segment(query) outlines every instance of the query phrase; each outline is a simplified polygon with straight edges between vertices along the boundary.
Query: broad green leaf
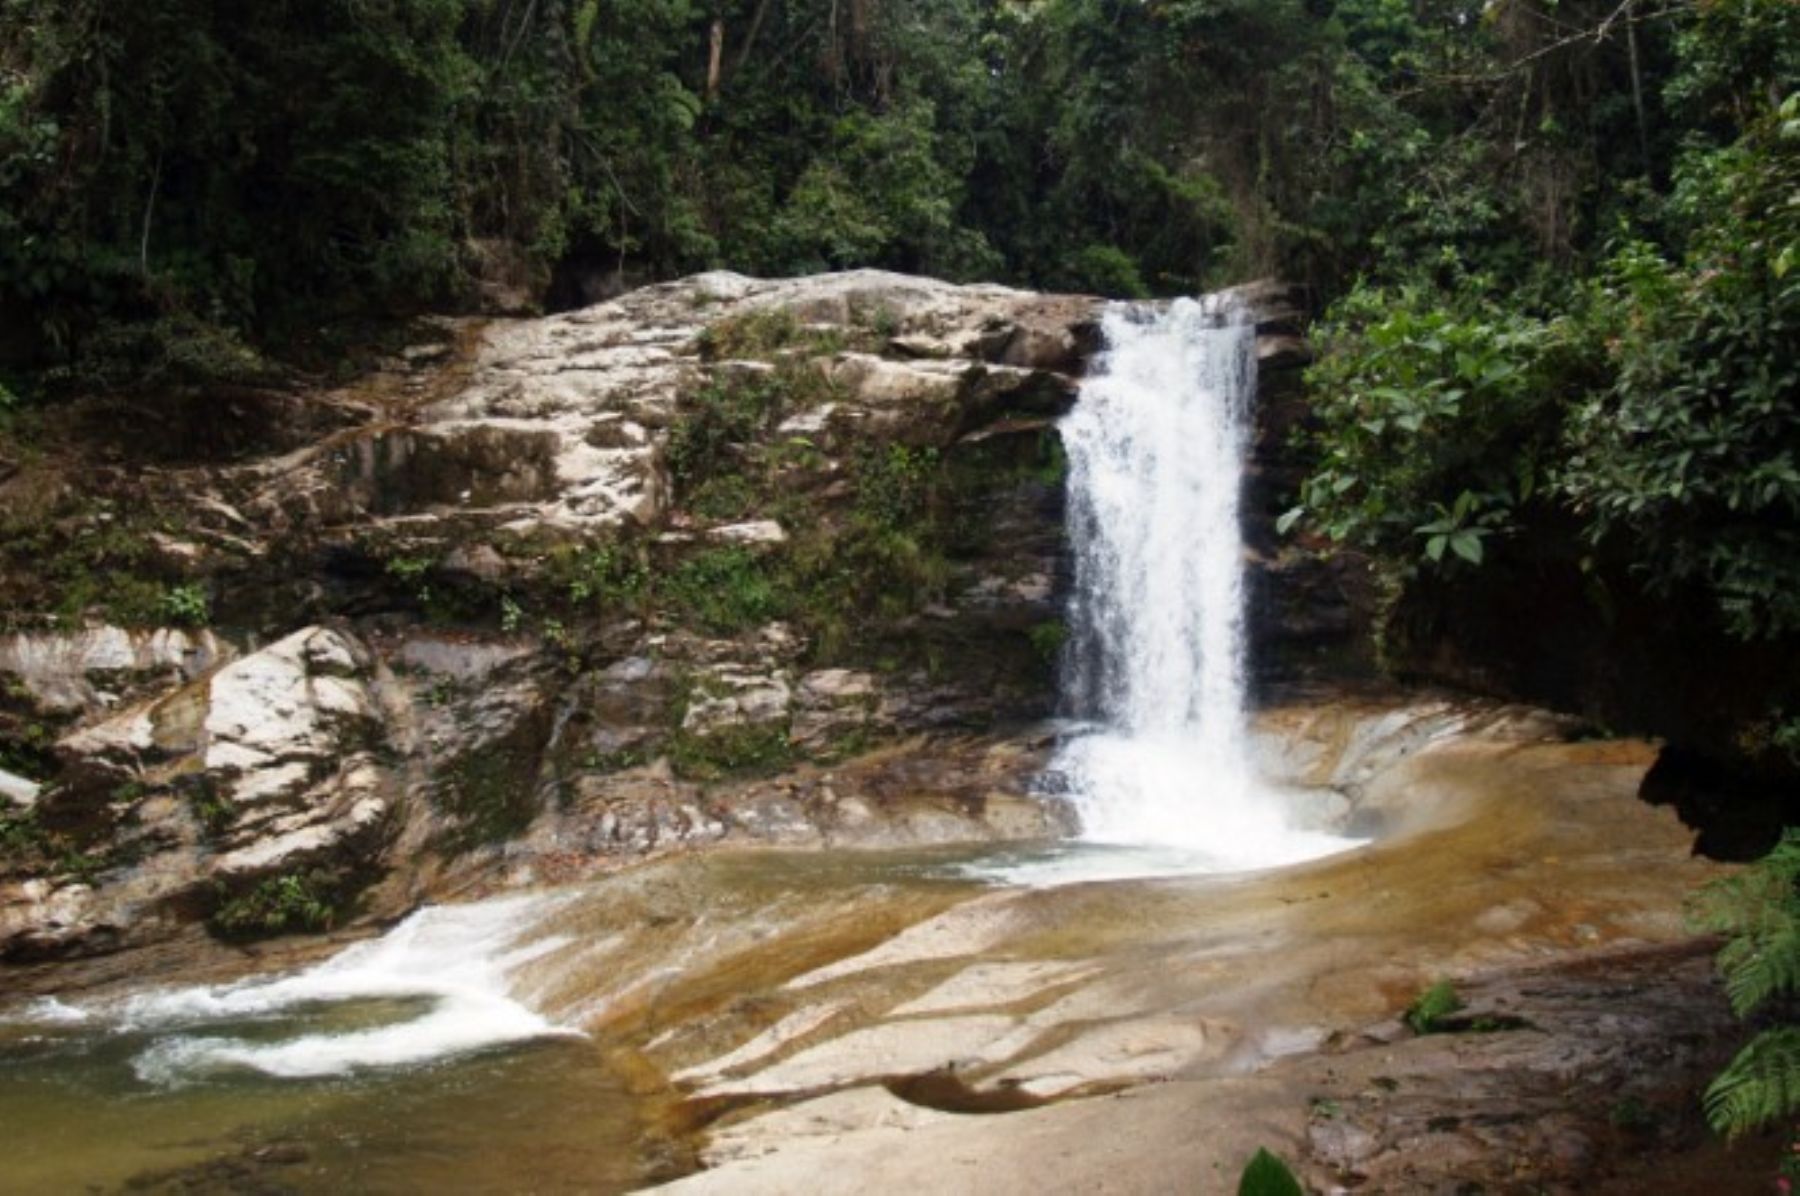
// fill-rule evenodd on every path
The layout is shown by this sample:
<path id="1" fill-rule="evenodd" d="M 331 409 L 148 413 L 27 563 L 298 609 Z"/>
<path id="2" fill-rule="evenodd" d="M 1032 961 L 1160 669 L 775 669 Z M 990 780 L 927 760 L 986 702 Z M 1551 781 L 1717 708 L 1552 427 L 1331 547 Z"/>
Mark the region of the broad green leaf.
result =
<path id="1" fill-rule="evenodd" d="M 1238 1196 L 1305 1196 L 1304 1189 L 1286 1163 L 1265 1149 L 1259 1149 L 1244 1170 L 1238 1189 Z"/>

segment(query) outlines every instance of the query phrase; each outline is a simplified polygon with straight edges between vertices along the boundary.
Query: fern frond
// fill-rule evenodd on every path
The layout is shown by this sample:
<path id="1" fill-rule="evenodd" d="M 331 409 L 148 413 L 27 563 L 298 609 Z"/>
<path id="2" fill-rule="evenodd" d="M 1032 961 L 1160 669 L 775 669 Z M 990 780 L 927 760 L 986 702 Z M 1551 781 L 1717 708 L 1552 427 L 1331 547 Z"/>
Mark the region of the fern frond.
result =
<path id="1" fill-rule="evenodd" d="M 1690 909 L 1696 923 L 1705 929 L 1734 935 L 1752 932 L 1768 923 L 1769 918 L 1792 914 L 1800 886 L 1800 828 L 1788 830 L 1770 853 L 1736 875 L 1711 882 L 1695 894 Z"/>
<path id="2" fill-rule="evenodd" d="M 1709 1086 L 1704 1096 L 1705 1113 L 1712 1128 L 1732 1138 L 1800 1110 L 1800 1027 L 1779 1027 L 1763 1032 L 1746 1045 Z"/>
<path id="3" fill-rule="evenodd" d="M 1770 918 L 1766 924 L 1726 945 L 1719 954 L 1718 963 L 1734 1013 L 1742 1018 L 1775 996 L 1800 990 L 1800 923 L 1786 910 L 1782 916 Z"/>
<path id="4" fill-rule="evenodd" d="M 1734 1011 L 1742 1017 L 1775 996 L 1800 991 L 1800 830 L 1790 830 L 1766 857 L 1735 875 L 1709 884 L 1695 895 L 1691 908 L 1695 921 L 1706 928 L 1732 936 L 1717 958 Z"/>

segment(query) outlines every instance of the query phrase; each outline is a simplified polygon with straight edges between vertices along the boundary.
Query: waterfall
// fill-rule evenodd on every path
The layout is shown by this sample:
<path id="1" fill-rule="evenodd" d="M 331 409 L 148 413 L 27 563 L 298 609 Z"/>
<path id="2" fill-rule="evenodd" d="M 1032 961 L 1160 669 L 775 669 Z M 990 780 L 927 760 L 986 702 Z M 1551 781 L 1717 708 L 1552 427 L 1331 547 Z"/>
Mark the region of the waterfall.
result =
<path id="1" fill-rule="evenodd" d="M 1104 315 L 1105 349 L 1061 430 L 1069 461 L 1069 528 L 1076 578 L 1062 678 L 1063 705 L 1087 727 L 1062 745 L 1051 767 L 1077 808 L 1085 840 L 1108 844 L 1180 849 L 1205 856 L 1202 867 L 1241 869 L 1290 863 L 1351 845 L 1344 840 L 1290 828 L 1282 797 L 1258 782 L 1247 745 L 1243 559 L 1238 503 L 1256 375 L 1254 327 L 1225 301 L 1178 300 L 1163 311 L 1114 304 Z"/>

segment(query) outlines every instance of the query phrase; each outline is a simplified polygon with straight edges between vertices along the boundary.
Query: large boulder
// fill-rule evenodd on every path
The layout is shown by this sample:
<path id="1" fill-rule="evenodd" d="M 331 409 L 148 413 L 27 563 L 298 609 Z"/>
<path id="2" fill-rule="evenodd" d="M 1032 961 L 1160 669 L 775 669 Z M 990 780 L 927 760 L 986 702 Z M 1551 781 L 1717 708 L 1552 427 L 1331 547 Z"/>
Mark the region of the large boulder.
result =
<path id="1" fill-rule="evenodd" d="M 55 786 L 40 796 L 33 814 L 46 829 L 97 846 L 87 867 L 11 887 L 0 903 L 0 955 L 75 949 L 150 936 L 197 915 L 213 914 L 271 879 L 304 878 L 321 900 L 344 901 L 377 869 L 393 813 L 393 790 L 382 758 L 383 724 L 371 687 L 374 659 L 358 640 L 342 631 L 310 626 L 163 695 L 77 729 L 56 744 L 64 765 Z"/>

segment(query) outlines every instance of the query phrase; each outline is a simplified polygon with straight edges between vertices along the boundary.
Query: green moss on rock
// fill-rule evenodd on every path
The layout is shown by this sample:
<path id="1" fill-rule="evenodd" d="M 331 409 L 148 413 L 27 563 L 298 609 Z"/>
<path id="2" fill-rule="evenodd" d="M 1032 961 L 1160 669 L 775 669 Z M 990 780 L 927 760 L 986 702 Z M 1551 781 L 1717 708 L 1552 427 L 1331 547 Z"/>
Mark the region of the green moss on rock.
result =
<path id="1" fill-rule="evenodd" d="M 790 765 L 796 756 L 786 723 L 732 725 L 706 734 L 677 733 L 669 744 L 669 759 L 678 776 L 685 779 L 706 781 L 773 774 Z"/>

